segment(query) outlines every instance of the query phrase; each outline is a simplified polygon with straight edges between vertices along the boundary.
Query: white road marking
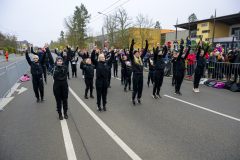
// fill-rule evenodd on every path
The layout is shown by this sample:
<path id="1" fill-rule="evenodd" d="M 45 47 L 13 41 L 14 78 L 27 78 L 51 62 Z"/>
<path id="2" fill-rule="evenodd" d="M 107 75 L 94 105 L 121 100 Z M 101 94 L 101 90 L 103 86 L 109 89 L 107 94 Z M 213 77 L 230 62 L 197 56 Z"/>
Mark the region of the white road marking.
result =
<path id="1" fill-rule="evenodd" d="M 62 129 L 63 137 L 65 145 L 67 155 L 68 159 L 69 160 L 77 160 L 76 156 L 72 142 L 70 134 L 68 127 L 67 122 L 64 118 L 63 120 L 60 120 L 61 125 Z"/>
<path id="2" fill-rule="evenodd" d="M 15 97 L 11 97 L 7 98 L 3 98 L 0 103 L 0 110 L 1 110 Z"/>
<path id="3" fill-rule="evenodd" d="M 0 74 L 0 76 L 4 74 L 6 72 L 4 72 Z"/>
<path id="4" fill-rule="evenodd" d="M 195 104 L 181 100 L 167 95 L 163 95 L 169 98 L 171 98 L 178 101 L 191 105 L 197 108 L 199 108 L 213 113 L 226 117 L 240 122 L 240 119 L 227 115 L 213 110 L 199 106 Z"/>
<path id="5" fill-rule="evenodd" d="M 71 137 L 68 127 L 66 119 L 62 119 L 64 120 L 60 120 L 62 130 L 64 142 L 67 155 L 68 159 L 69 160 L 77 160 L 75 152 L 71 138 Z M 54 84 L 54 80 L 52 76 L 52 78 Z"/>
<path id="6" fill-rule="evenodd" d="M 18 94 L 22 93 L 27 90 L 29 90 L 27 88 L 23 87 L 20 89 L 15 90 L 19 92 Z"/>
<path id="7" fill-rule="evenodd" d="M 11 89 L 11 90 L 6 97 L 6 98 L 10 97 L 14 94 L 14 90 L 15 92 L 21 83 L 16 83 Z"/>
<path id="8" fill-rule="evenodd" d="M 141 160 L 141 158 L 132 150 L 113 132 L 97 115 L 79 98 L 73 90 L 69 87 L 69 90 L 78 101 L 86 110 L 96 121 L 113 139 L 132 159 L 137 160 Z"/>

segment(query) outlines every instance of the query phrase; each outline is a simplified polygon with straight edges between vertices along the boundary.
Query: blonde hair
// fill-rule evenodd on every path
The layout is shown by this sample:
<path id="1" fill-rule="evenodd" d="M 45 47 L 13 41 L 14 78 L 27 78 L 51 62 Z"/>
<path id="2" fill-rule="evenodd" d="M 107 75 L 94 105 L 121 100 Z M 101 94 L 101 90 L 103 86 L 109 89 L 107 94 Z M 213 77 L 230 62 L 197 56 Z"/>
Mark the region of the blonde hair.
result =
<path id="1" fill-rule="evenodd" d="M 138 59 L 134 54 L 134 61 L 137 65 L 141 65 L 142 66 L 143 65 L 142 60 L 142 59 L 138 57 Z"/>
<path id="2" fill-rule="evenodd" d="M 100 60 L 100 56 L 105 57 L 104 54 L 99 54 L 98 59 L 99 62 Z"/>
<path id="3" fill-rule="evenodd" d="M 35 58 L 39 59 L 38 55 L 34 55 L 33 58 L 34 60 Z"/>

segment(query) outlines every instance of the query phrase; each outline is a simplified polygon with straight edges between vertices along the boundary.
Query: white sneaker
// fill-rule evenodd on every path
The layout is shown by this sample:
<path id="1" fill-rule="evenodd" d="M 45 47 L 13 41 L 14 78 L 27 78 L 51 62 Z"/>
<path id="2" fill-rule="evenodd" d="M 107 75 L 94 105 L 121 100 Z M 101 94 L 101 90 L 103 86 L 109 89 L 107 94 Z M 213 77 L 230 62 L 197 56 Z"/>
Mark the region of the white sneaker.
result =
<path id="1" fill-rule="evenodd" d="M 82 75 L 83 80 L 84 79 L 84 75 Z"/>

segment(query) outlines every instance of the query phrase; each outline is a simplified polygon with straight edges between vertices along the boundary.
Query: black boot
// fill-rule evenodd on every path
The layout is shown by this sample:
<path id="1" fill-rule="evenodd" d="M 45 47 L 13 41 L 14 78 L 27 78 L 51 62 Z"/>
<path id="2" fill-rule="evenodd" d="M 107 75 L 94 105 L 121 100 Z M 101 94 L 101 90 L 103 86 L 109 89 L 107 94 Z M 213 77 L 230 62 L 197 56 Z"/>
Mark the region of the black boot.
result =
<path id="1" fill-rule="evenodd" d="M 37 102 L 39 102 L 40 101 L 38 97 L 36 101 Z"/>
<path id="2" fill-rule="evenodd" d="M 93 99 L 95 97 L 93 95 L 89 95 L 91 96 L 89 97 Z"/>
<path id="3" fill-rule="evenodd" d="M 88 99 L 87 95 L 85 95 L 84 98 L 87 99 Z"/>
<path id="4" fill-rule="evenodd" d="M 59 120 L 63 120 L 63 118 L 62 113 L 59 113 Z"/>
<path id="5" fill-rule="evenodd" d="M 67 111 L 64 111 L 64 118 L 67 119 L 68 119 Z"/>
<path id="6" fill-rule="evenodd" d="M 103 112 L 102 111 L 101 105 L 98 105 L 97 109 L 99 112 Z"/>
<path id="7" fill-rule="evenodd" d="M 106 105 L 103 105 L 103 110 L 105 113 L 106 109 Z"/>

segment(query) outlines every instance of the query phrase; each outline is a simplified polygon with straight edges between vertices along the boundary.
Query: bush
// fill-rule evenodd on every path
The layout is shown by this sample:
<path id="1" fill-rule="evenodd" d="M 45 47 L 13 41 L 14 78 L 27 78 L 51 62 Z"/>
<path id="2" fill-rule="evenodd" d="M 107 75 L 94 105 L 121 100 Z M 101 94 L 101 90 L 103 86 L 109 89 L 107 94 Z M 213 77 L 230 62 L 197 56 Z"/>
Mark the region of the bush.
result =
<path id="1" fill-rule="evenodd" d="M 8 52 L 9 53 L 13 53 L 13 48 L 11 46 L 7 46 Z"/>
<path id="2" fill-rule="evenodd" d="M 8 51 L 9 50 L 5 47 L 0 47 L 0 50 L 4 50 L 4 52 Z"/>
<path id="3" fill-rule="evenodd" d="M 11 53 L 17 53 L 17 49 L 15 48 L 13 48 L 13 52 Z"/>

